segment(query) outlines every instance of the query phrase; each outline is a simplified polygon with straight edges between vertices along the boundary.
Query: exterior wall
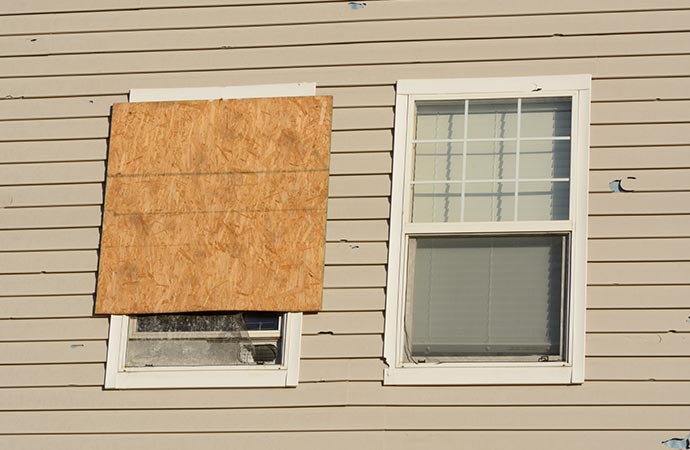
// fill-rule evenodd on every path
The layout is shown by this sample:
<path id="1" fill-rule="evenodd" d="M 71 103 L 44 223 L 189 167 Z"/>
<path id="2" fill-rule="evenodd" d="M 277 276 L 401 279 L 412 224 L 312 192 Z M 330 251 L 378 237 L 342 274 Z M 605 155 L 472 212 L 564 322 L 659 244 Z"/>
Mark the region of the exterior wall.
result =
<path id="1" fill-rule="evenodd" d="M 0 230 L 0 447 L 16 449 L 114 448 L 118 443 L 136 448 L 331 448 L 514 448 L 661 449 L 660 440 L 687 434 L 690 400 L 690 33 L 690 4 L 683 0 L 468 2 L 446 0 L 372 1 L 354 10 L 345 1 L 287 0 L 106 0 L 96 3 L 78 0 L 30 0 L 0 4 Z M 316 81 L 317 93 L 335 96 L 324 312 L 304 316 L 300 382 L 298 388 L 102 391 L 109 319 L 92 315 L 110 105 L 124 101 L 130 88 L 192 87 L 295 82 Z M 580 386 L 382 387 L 382 347 L 391 165 L 394 88 L 397 79 L 569 74 L 592 73 L 592 104 L 586 382 Z M 609 193 L 609 181 L 634 176 L 629 193 Z"/>

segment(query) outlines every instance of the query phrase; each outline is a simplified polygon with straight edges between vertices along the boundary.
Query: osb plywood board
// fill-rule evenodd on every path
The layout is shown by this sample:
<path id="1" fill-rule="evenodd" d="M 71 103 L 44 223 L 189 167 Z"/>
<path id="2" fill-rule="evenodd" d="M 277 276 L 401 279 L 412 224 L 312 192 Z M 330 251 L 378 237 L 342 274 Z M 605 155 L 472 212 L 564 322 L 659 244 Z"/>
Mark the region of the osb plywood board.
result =
<path id="1" fill-rule="evenodd" d="M 118 104 L 113 106 L 96 308 L 96 313 L 127 314 L 249 310 L 260 311 L 317 311 L 321 308 L 332 103 L 332 97 L 293 97 L 260 99 Z"/>

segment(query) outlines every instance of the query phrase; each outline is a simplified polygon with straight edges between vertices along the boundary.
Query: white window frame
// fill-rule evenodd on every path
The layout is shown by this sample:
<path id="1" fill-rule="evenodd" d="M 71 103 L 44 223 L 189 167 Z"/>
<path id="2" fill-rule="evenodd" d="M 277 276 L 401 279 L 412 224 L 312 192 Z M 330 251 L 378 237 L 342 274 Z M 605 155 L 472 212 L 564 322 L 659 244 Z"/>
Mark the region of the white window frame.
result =
<path id="1" fill-rule="evenodd" d="M 384 384 L 393 385 L 553 384 L 578 384 L 584 382 L 584 364 L 586 289 L 587 200 L 589 151 L 589 127 L 591 75 L 568 75 L 562 76 L 448 79 L 402 80 L 397 82 L 390 230 L 390 237 L 384 341 L 384 355 L 387 365 L 384 374 Z M 512 362 L 498 361 L 476 362 L 413 363 L 404 362 L 404 315 L 407 257 L 407 243 L 410 235 L 465 235 L 495 233 L 530 233 L 567 232 L 571 234 L 571 243 L 568 300 L 564 362 Z M 571 144 L 570 215 L 567 221 L 534 221 L 480 222 L 417 224 L 409 222 L 411 203 L 410 185 L 413 162 L 412 141 L 414 134 L 414 105 L 417 100 L 460 100 L 476 98 L 507 98 L 561 97 L 573 96 Z"/>
<path id="2" fill-rule="evenodd" d="M 282 322 L 282 363 L 277 365 L 232 366 L 125 367 L 125 361 L 128 338 L 129 316 L 123 315 L 112 315 L 110 321 L 105 380 L 105 389 L 193 388 L 228 387 L 283 387 L 298 385 L 302 322 L 302 313 L 286 313 Z M 313 96 L 316 92 L 316 83 L 295 83 L 287 84 L 173 89 L 134 89 L 130 91 L 129 102 L 141 102 L 228 99 L 303 96 Z"/>

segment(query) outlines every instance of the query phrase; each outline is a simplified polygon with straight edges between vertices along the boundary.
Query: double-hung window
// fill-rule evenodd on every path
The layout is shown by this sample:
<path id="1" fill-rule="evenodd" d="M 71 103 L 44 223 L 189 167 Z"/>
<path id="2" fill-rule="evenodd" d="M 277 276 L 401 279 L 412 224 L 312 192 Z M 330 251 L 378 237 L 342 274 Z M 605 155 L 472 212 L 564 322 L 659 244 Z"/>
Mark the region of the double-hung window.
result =
<path id="1" fill-rule="evenodd" d="M 387 363 L 386 384 L 482 384 L 577 383 L 583 381 L 586 247 L 586 213 L 590 76 L 572 76 L 399 81 L 397 87 L 393 185 L 385 350 Z"/>

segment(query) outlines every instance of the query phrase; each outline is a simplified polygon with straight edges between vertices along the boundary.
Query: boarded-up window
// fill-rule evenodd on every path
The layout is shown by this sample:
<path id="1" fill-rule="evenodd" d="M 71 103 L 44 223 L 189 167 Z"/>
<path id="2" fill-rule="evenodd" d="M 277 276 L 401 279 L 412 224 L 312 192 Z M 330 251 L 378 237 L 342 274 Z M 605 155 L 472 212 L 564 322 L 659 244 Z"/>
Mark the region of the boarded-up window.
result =
<path id="1" fill-rule="evenodd" d="M 332 99 L 328 97 L 290 97 L 257 99 L 121 104 L 113 106 L 96 311 L 109 314 L 130 314 L 205 311 L 314 311 L 321 308 Z"/>

